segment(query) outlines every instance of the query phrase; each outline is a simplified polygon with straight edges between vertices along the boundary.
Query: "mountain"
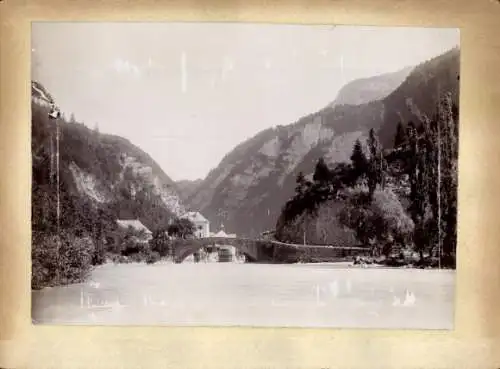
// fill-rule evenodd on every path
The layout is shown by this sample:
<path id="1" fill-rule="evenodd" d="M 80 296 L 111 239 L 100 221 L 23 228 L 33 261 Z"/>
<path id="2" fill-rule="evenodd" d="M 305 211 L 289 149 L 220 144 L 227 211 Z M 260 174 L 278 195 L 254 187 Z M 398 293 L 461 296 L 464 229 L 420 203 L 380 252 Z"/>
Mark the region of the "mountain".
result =
<path id="1" fill-rule="evenodd" d="M 176 182 L 176 184 L 179 196 L 180 196 L 181 200 L 185 201 L 187 199 L 194 193 L 203 181 L 202 179 L 199 179 L 195 180 L 181 180 Z"/>
<path id="2" fill-rule="evenodd" d="M 368 103 L 372 101 L 383 99 L 395 90 L 409 75 L 413 68 L 412 67 L 408 67 L 396 72 L 367 78 L 358 79 L 347 84 L 340 90 L 336 99 L 330 106 L 334 107 L 338 105 L 360 105 Z"/>
<path id="3" fill-rule="evenodd" d="M 88 128 L 81 123 L 59 119 L 59 133 L 56 121 L 49 118 L 50 106 L 53 100 L 47 90 L 39 82 L 32 82 L 32 193 L 33 231 L 52 231 L 57 221 L 57 193 L 59 197 L 61 213 L 59 217 L 61 226 L 76 232 L 76 228 L 87 229 L 98 220 L 106 218 L 113 225 L 116 219 L 140 219 L 150 230 L 166 225 L 169 220 L 185 212 L 176 185 L 151 157 L 129 141 L 121 137 L 102 133 Z M 57 170 L 57 153 L 59 154 L 59 170 Z M 57 152 L 57 139 L 59 135 L 59 152 Z M 57 186 L 59 176 L 59 191 Z"/>
<path id="4" fill-rule="evenodd" d="M 451 92 L 453 101 L 458 104 L 459 49 L 455 48 L 413 68 L 352 83 L 344 88 L 334 102 L 321 110 L 300 119 L 293 124 L 266 129 L 239 145 L 224 157 L 220 164 L 208 174 L 196 191 L 186 201 L 190 208 L 200 210 L 216 228 L 222 223 L 229 232 L 249 236 L 255 236 L 266 230 L 274 229 L 282 207 L 294 192 L 296 175 L 302 171 L 306 176 L 311 174 L 318 159 L 323 156 L 329 165 L 349 161 L 354 143 L 357 139 L 364 141 L 371 127 L 376 131 L 384 148 L 392 148 L 397 123 L 419 122 L 433 114 L 440 93 Z M 360 97 L 356 98 L 354 91 L 359 91 Z"/>

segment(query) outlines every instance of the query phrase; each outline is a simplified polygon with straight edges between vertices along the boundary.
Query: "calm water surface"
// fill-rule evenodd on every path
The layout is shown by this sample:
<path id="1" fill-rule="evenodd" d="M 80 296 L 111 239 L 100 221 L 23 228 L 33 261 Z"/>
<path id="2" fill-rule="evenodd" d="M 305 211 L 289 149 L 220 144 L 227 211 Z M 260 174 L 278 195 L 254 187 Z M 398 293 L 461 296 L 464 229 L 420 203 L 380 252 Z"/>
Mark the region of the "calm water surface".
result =
<path id="1" fill-rule="evenodd" d="M 364 269 L 328 264 L 304 264 L 282 265 L 217 263 L 199 264 L 108 264 L 94 269 L 88 282 L 64 287 L 49 288 L 32 292 L 32 316 L 36 323 L 51 324 L 118 325 L 197 325 L 206 326 L 221 325 L 370 328 L 453 329 L 455 277 L 455 271 L 374 268 Z"/>

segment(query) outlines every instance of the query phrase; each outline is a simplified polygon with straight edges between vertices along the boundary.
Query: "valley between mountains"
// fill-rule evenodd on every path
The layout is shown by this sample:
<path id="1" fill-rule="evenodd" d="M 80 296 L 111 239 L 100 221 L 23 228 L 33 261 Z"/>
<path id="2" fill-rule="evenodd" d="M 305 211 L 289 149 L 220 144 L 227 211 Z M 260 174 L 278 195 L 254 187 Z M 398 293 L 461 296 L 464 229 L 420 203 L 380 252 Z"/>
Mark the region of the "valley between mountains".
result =
<path id="1" fill-rule="evenodd" d="M 225 156 L 217 167 L 212 169 L 205 178 L 194 181 L 173 181 L 168 175 L 168 168 L 161 168 L 152 157 L 125 138 L 98 132 L 72 117 L 63 117 L 59 125 L 48 117 L 53 99 L 41 81 L 32 81 L 32 220 L 33 244 L 51 244 L 47 239 L 62 229 L 74 238 L 90 237 L 103 254 L 118 219 L 137 219 L 154 233 L 189 211 L 199 212 L 210 221 L 210 228 L 217 231 L 223 224 L 227 231 L 242 237 L 259 237 L 264 231 L 274 231 L 283 241 L 300 242 L 304 237 L 317 244 L 358 244 L 372 240 L 374 236 L 364 236 L 351 224 L 354 214 L 342 221 L 342 210 L 351 199 L 347 195 L 360 188 L 371 188 L 370 171 L 358 174 L 355 179 L 322 197 L 320 189 L 330 188 L 338 176 L 346 175 L 344 169 L 350 165 L 356 170 L 356 146 L 361 151 L 368 169 L 372 147 L 385 158 L 384 178 L 375 177 L 376 186 L 387 186 L 391 192 L 369 190 L 373 201 L 395 201 L 403 219 L 409 224 L 406 234 L 418 235 L 420 214 L 433 209 L 435 195 L 421 201 L 411 197 L 416 187 L 425 182 L 431 194 L 431 185 L 420 177 L 413 179 L 406 166 L 417 165 L 411 161 L 412 137 L 428 137 L 428 147 L 433 147 L 432 134 L 426 135 L 427 124 L 432 132 L 435 119 L 451 132 L 450 137 L 457 141 L 459 94 L 460 49 L 456 48 L 427 61 L 392 73 L 354 81 L 344 86 L 330 104 L 289 124 L 269 128 L 241 143 Z M 309 192 L 317 190 L 314 211 L 297 205 Z M 452 214 L 456 207 L 449 205 L 449 219 L 445 225 L 452 239 L 456 231 Z M 446 144 L 450 149 L 449 168 L 456 168 L 456 146 Z M 445 186 L 451 191 L 456 183 L 456 174 L 450 169 Z M 103 261 L 91 251 L 88 256 L 94 264 Z M 424 160 L 433 160 L 433 149 L 427 149 Z M 436 227 L 436 220 L 427 224 L 422 220 L 422 227 Z M 401 147 L 410 152 L 407 156 L 398 157 Z M 328 219 L 328 232 L 318 219 Z M 441 203 L 452 204 L 457 199 L 445 198 Z M 392 231 L 390 238 L 400 237 Z M 57 201 L 62 205 L 57 213 Z M 294 215 L 286 214 L 291 208 Z"/>

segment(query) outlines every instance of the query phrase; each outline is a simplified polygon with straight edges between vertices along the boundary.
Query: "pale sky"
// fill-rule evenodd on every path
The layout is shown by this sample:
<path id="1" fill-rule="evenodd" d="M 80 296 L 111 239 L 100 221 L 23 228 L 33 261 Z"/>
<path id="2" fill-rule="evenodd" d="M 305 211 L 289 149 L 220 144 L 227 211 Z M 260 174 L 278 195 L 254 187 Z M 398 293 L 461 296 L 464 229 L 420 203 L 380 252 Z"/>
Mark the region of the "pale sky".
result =
<path id="1" fill-rule="evenodd" d="M 125 137 L 151 155 L 173 180 L 203 178 L 239 143 L 268 127 L 293 123 L 303 116 L 317 111 L 334 100 L 338 91 L 345 83 L 356 79 L 394 71 L 422 62 L 459 44 L 459 30 L 453 29 L 328 26 L 290 26 L 286 25 L 198 23 L 59 23 L 37 22 L 32 24 L 32 78 L 42 83 L 54 97 L 57 104 L 67 116 L 74 113 L 77 120 L 92 128 L 97 124 L 101 132 L 116 134 Z"/>

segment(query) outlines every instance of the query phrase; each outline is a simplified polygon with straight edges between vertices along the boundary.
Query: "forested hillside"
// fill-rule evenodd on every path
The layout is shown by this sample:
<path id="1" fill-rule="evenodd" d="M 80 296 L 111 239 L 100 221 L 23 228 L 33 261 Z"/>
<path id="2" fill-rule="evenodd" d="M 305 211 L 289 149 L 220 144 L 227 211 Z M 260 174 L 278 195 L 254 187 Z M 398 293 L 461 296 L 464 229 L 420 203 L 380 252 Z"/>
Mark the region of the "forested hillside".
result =
<path id="1" fill-rule="evenodd" d="M 322 158 L 317 162 L 312 180 L 307 180 L 302 173 L 297 176 L 295 194 L 285 205 L 276 226 L 276 239 L 287 242 L 303 242 L 317 244 L 358 245 L 370 248 L 375 256 L 383 255 L 387 257 L 404 249 L 416 251 L 420 256 L 420 262 L 424 263 L 425 257 L 433 257 L 440 265 L 454 267 L 457 237 L 458 129 L 459 113 L 450 93 L 445 93 L 439 101 L 431 119 L 405 124 L 399 123 L 394 138 L 394 148 L 385 150 L 372 129 L 365 146 L 359 140 L 353 145 L 350 163 L 329 167 Z"/>
<path id="2" fill-rule="evenodd" d="M 118 231 L 116 219 L 138 219 L 152 231 L 165 228 L 184 212 L 174 183 L 150 156 L 124 138 L 101 133 L 96 129 L 91 129 L 76 121 L 74 117 L 53 119 L 49 118 L 52 98 L 40 83 L 33 82 L 32 87 L 32 227 L 35 285 L 53 284 L 57 270 L 69 280 L 79 280 L 78 274 L 90 266 L 104 261 L 106 252 L 116 250 L 114 234 Z M 69 257 L 72 252 L 81 253 L 82 258 L 75 260 L 75 275 L 59 269 L 63 266 L 67 269 L 72 264 L 57 258 L 56 249 L 65 250 L 66 254 L 59 252 L 60 258 Z M 90 256 L 88 261 L 84 256 L 86 252 Z"/>

